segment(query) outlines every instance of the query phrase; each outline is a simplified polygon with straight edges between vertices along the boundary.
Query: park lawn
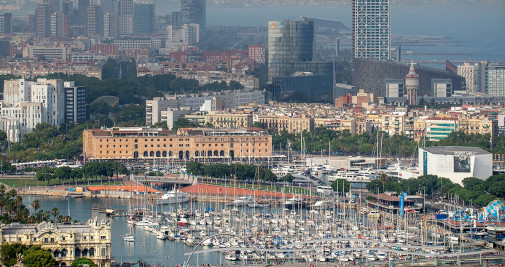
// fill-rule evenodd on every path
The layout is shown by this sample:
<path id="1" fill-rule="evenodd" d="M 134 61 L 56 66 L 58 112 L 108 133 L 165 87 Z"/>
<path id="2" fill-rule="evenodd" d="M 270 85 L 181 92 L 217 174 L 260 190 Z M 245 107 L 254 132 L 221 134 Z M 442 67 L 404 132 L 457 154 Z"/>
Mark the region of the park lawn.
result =
<path id="1" fill-rule="evenodd" d="M 0 182 L 12 187 L 16 188 L 20 187 L 31 186 L 44 186 L 45 184 L 45 182 L 37 180 L 38 179 L 32 178 L 8 178 L 6 179 L 0 179 Z"/>

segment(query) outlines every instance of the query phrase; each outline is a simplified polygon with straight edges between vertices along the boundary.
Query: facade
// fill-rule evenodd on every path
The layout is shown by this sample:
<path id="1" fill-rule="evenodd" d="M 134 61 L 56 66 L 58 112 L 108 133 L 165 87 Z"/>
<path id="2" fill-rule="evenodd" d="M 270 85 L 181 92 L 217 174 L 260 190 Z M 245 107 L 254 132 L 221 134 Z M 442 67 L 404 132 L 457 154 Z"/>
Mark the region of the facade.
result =
<path id="1" fill-rule="evenodd" d="M 248 57 L 252 59 L 257 63 L 261 64 L 265 64 L 265 56 L 266 52 L 265 47 L 264 45 L 250 45 L 248 48 Z"/>
<path id="2" fill-rule="evenodd" d="M 386 98 L 390 97 L 397 98 L 404 97 L 405 88 L 405 84 L 404 80 L 398 79 L 385 79 L 384 82 L 384 87 L 385 91 L 384 95 Z"/>
<path id="3" fill-rule="evenodd" d="M 66 47 L 62 46 L 45 46 L 29 45 L 23 49 L 23 57 L 27 58 L 31 58 L 44 57 L 48 62 L 52 61 L 56 59 L 64 60 L 68 59 L 70 49 Z"/>
<path id="4" fill-rule="evenodd" d="M 109 12 L 104 14 L 104 32 L 103 36 L 106 37 L 113 38 L 117 38 L 118 36 L 119 29 L 118 28 L 118 22 L 119 24 L 118 18 L 118 14 L 116 13 Z"/>
<path id="5" fill-rule="evenodd" d="M 179 129 L 178 134 L 174 135 L 172 131 L 157 129 L 127 128 L 117 128 L 115 129 L 91 129 L 83 131 L 83 152 L 87 160 L 100 160 L 105 159 L 114 160 L 137 159 L 147 160 L 162 159 L 197 160 L 221 160 L 243 158 L 269 158 L 272 154 L 272 137 L 264 130 L 256 128 L 238 129 L 183 128 Z"/>
<path id="6" fill-rule="evenodd" d="M 90 220 L 85 224 L 55 224 L 48 222 L 44 222 L 37 224 L 23 224 L 15 223 L 0 226 L 0 244 L 19 243 L 26 245 L 37 245 L 46 250 L 50 251 L 60 266 L 70 266 L 73 261 L 80 257 L 85 257 L 90 259 L 99 266 L 103 267 L 107 267 L 111 266 L 111 227 L 109 222 L 99 222 L 96 220 Z"/>
<path id="7" fill-rule="evenodd" d="M 312 132 L 314 129 L 314 118 L 299 117 L 301 118 L 294 118 L 286 116 L 263 115 L 259 115 L 257 120 L 261 127 L 265 129 L 269 129 L 275 132 L 281 133 L 283 131 L 287 131 L 288 133 L 292 133 L 299 134 L 305 131 L 308 132 Z"/>
<path id="8" fill-rule="evenodd" d="M 101 7 L 97 5 L 90 5 L 87 10 L 87 34 L 90 35 L 97 35 L 101 36 L 103 35 L 104 27 L 104 16 Z"/>
<path id="9" fill-rule="evenodd" d="M 352 17 L 353 21 L 352 26 L 353 36 L 352 45 L 354 58 L 369 58 L 379 60 L 387 60 L 391 59 L 390 52 L 391 43 L 390 0 L 353 0 L 352 11 Z"/>
<path id="10" fill-rule="evenodd" d="M 0 16 L 0 34 L 11 34 L 13 33 L 12 28 L 12 13 L 5 13 L 1 15 Z"/>
<path id="11" fill-rule="evenodd" d="M 59 125 L 65 121 L 65 103 L 64 84 L 62 80 L 53 80 L 39 79 L 35 82 L 27 81 L 23 79 L 17 80 L 8 80 L 4 81 L 4 101 L 0 103 L 1 118 L 11 119 L 15 119 L 19 121 L 19 127 L 11 127 L 11 131 L 7 132 L 11 136 L 7 136 L 10 141 L 20 140 L 24 134 L 32 132 L 38 123 L 46 123 L 55 126 Z M 16 128 L 19 131 L 15 132 Z"/>
<path id="12" fill-rule="evenodd" d="M 205 126 L 209 125 L 213 128 L 223 129 L 236 129 L 243 128 L 252 127 L 253 123 L 253 118 L 251 114 L 240 114 L 218 113 L 213 114 L 209 114 L 205 115 Z"/>
<path id="13" fill-rule="evenodd" d="M 288 76 L 297 71 L 303 71 L 303 69 L 294 69 L 292 64 L 302 62 L 308 62 L 313 60 L 315 35 L 314 22 L 306 20 L 302 21 L 292 21 L 288 20 L 283 22 L 277 21 L 269 21 L 268 28 L 268 81 L 272 82 L 274 77 L 279 77 Z"/>
<path id="14" fill-rule="evenodd" d="M 459 129 L 459 122 L 457 118 L 429 118 L 425 120 L 425 135 L 428 140 L 436 141 L 441 140 L 446 138 L 450 133 Z"/>
<path id="15" fill-rule="evenodd" d="M 466 147 L 450 146 L 446 147 L 442 146 L 431 147 L 419 148 L 419 173 L 422 175 L 437 175 L 440 177 L 449 178 L 452 182 L 462 184 L 463 178 L 473 177 L 485 180 L 493 174 L 492 163 L 492 154 L 477 147 Z"/>
<path id="16" fill-rule="evenodd" d="M 505 65 L 491 64 L 490 63 L 487 67 L 486 74 L 486 91 L 489 95 L 498 96 L 505 96 Z"/>
<path id="17" fill-rule="evenodd" d="M 46 4 L 42 4 L 42 5 L 37 6 L 35 13 L 35 21 L 36 35 L 40 37 L 47 37 L 51 36 L 51 10 L 50 6 Z"/>
<path id="18" fill-rule="evenodd" d="M 381 130 L 385 132 L 390 136 L 397 135 L 401 135 L 405 133 L 405 115 L 384 114 L 386 115 L 382 115 L 382 121 Z"/>
<path id="19" fill-rule="evenodd" d="M 199 26 L 201 36 L 205 36 L 206 26 L 206 0 L 181 0 L 181 10 L 182 20 L 181 24 L 198 24 Z"/>
<path id="20" fill-rule="evenodd" d="M 134 15 L 134 13 L 133 0 L 119 0 L 119 26 L 118 28 L 120 37 L 121 36 L 129 36 L 133 35 Z"/>
<path id="21" fill-rule="evenodd" d="M 86 26 L 87 24 L 87 12 L 88 8 L 90 5 L 90 0 L 78 0 L 78 24 L 81 26 Z"/>
<path id="22" fill-rule="evenodd" d="M 439 97 L 449 97 L 453 94 L 452 87 L 452 81 L 449 79 L 432 79 L 432 96 L 436 98 Z"/>
<path id="23" fill-rule="evenodd" d="M 405 79 L 405 74 L 409 72 L 409 65 L 391 61 L 381 61 L 370 59 L 354 58 L 354 70 L 352 76 L 352 84 L 355 88 L 364 89 L 367 91 L 376 93 L 378 97 L 384 96 L 384 81 L 388 79 Z M 419 77 L 419 86 L 417 92 L 417 97 L 419 98 L 427 96 L 432 96 L 431 79 L 450 79 L 452 82 L 453 91 L 466 91 L 466 83 L 464 78 L 460 76 L 447 71 L 440 70 L 426 67 L 422 67 L 418 65 L 415 70 Z"/>
<path id="24" fill-rule="evenodd" d="M 457 74 L 465 78 L 466 82 L 466 86 L 467 92 L 471 92 L 470 93 L 474 92 L 475 87 L 474 83 L 475 81 L 474 76 L 476 73 L 476 65 L 472 65 L 469 63 L 465 63 L 462 65 L 458 65 L 457 68 Z"/>
<path id="25" fill-rule="evenodd" d="M 134 33 L 137 35 L 141 35 L 150 34 L 155 31 L 155 4 L 140 4 L 134 3 Z"/>
<path id="26" fill-rule="evenodd" d="M 75 82 L 64 82 L 65 98 L 65 121 L 68 122 L 74 122 L 74 123 L 86 121 L 86 112 L 85 87 L 81 86 L 75 86 Z"/>

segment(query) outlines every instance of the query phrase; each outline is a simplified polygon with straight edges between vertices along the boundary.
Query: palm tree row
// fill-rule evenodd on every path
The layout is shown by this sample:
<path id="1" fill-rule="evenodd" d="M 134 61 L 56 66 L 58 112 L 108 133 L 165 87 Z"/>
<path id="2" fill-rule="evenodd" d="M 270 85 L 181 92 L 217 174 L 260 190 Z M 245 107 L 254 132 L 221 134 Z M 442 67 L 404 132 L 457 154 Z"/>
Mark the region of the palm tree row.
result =
<path id="1" fill-rule="evenodd" d="M 29 210 L 23 203 L 22 196 L 16 194 L 18 193 L 13 189 L 7 191 L 3 183 L 0 187 L 0 221 L 3 223 L 19 222 L 20 223 L 38 223 L 44 221 L 50 221 L 52 216 L 54 222 L 62 223 L 71 221 L 70 216 L 66 216 L 60 215 L 58 208 L 53 208 L 50 212 L 49 210 L 45 211 L 40 208 L 40 200 L 35 200 L 31 203 L 32 213 Z"/>

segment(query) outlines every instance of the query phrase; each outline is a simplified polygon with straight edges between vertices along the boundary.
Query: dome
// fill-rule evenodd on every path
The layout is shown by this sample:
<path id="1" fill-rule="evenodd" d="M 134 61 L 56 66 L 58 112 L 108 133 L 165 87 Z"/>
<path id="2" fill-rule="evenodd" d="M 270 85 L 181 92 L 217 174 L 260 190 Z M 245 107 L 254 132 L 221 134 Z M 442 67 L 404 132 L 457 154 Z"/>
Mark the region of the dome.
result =
<path id="1" fill-rule="evenodd" d="M 495 200 L 491 202 L 490 202 L 486 208 L 485 209 L 489 218 L 489 216 L 496 218 L 497 219 L 500 213 L 500 211 L 502 215 L 505 210 L 505 202 L 502 200 Z"/>

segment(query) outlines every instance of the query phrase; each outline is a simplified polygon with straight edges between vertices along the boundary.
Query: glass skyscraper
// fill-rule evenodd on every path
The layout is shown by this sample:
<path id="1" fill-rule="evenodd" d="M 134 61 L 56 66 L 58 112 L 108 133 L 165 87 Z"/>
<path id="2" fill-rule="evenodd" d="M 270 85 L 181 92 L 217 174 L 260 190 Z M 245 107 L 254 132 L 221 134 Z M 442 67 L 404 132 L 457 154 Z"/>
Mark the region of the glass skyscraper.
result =
<path id="1" fill-rule="evenodd" d="M 380 60 L 389 60 L 390 58 L 391 35 L 390 24 L 390 0 L 353 0 L 352 13 L 353 11 L 353 54 L 355 58 L 370 58 Z"/>
<path id="2" fill-rule="evenodd" d="M 134 4 L 134 33 L 138 35 L 147 34 L 154 32 L 155 24 L 155 4 Z"/>
<path id="3" fill-rule="evenodd" d="M 313 21 L 303 20 L 305 21 L 275 21 L 269 21 L 268 30 L 268 81 L 271 82 L 273 77 L 285 76 L 301 70 L 294 69 L 295 63 L 313 60 L 314 48 L 314 25 Z"/>
<path id="4" fill-rule="evenodd" d="M 182 24 L 188 24 L 195 23 L 199 25 L 200 36 L 204 36 L 206 27 L 206 0 L 181 0 Z"/>

